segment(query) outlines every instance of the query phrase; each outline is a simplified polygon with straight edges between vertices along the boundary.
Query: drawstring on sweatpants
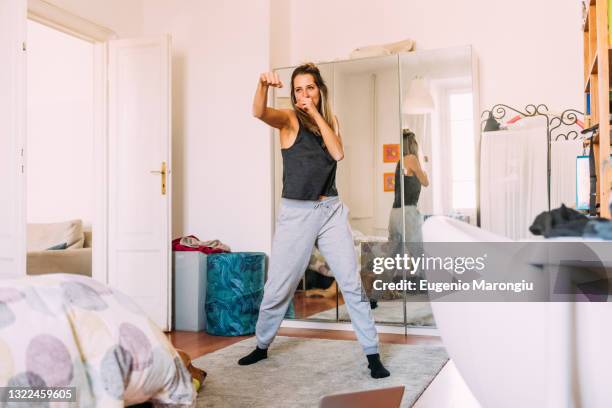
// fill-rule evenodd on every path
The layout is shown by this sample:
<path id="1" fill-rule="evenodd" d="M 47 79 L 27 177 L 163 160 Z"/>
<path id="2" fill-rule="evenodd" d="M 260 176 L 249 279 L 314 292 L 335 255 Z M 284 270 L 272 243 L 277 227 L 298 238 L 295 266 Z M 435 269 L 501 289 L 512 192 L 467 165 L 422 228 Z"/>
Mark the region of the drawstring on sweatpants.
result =
<path id="1" fill-rule="evenodd" d="M 334 208 L 332 203 L 336 204 L 335 203 L 334 201 L 329 201 L 319 200 L 321 201 L 316 201 L 314 207 L 313 207 L 315 210 L 321 208 L 321 207 L 329 211 L 332 211 Z"/>

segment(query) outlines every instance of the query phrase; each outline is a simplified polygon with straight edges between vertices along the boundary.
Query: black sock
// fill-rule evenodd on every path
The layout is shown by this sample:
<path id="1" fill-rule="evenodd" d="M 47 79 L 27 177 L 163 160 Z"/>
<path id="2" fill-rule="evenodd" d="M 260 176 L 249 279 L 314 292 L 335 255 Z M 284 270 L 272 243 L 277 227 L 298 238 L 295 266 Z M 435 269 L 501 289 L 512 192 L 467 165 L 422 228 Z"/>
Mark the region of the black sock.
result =
<path id="1" fill-rule="evenodd" d="M 384 378 L 390 376 L 390 372 L 385 368 L 380 360 L 380 357 L 378 353 L 374 354 L 370 354 L 366 356 L 368 360 L 368 367 L 371 371 L 371 376 L 374 378 Z"/>
<path id="2" fill-rule="evenodd" d="M 246 356 L 240 359 L 238 362 L 239 365 L 248 365 L 256 363 L 259 361 L 267 358 L 267 349 L 261 349 L 257 346 L 256 349 Z"/>
<path id="3" fill-rule="evenodd" d="M 372 310 L 378 307 L 377 300 L 372 300 L 371 298 L 370 302 L 371 308 Z"/>

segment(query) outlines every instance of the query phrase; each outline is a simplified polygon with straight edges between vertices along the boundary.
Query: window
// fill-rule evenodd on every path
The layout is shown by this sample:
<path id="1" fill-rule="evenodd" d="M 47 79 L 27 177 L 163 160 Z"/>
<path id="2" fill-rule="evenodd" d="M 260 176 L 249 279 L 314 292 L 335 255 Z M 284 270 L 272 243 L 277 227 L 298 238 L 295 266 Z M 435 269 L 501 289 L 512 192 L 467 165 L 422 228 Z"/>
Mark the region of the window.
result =
<path id="1" fill-rule="evenodd" d="M 455 91 L 448 94 L 448 105 L 449 109 L 448 126 L 450 139 L 451 161 L 452 207 L 454 210 L 476 208 L 475 159 L 475 153 L 473 119 L 473 100 L 471 91 Z"/>

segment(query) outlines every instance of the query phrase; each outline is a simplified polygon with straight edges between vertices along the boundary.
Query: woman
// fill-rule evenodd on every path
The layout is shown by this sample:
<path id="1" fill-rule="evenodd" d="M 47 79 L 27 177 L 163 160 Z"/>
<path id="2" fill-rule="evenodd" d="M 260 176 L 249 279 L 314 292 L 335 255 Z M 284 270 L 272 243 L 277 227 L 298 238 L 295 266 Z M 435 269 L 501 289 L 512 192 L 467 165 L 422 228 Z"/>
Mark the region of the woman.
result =
<path id="1" fill-rule="evenodd" d="M 271 126 L 280 130 L 280 141 L 283 160 L 283 186 L 281 203 L 272 248 L 269 271 L 256 327 L 257 348 L 252 352 L 238 361 L 239 365 L 249 365 L 267 358 L 267 349 L 274 339 L 295 290 L 307 266 L 313 247 L 317 246 L 333 271 L 348 308 L 357 337 L 367 357 L 372 378 L 382 378 L 391 375 L 381 363 L 378 351 L 378 339 L 369 304 L 361 301 L 362 293 L 352 235 L 348 219 L 348 210 L 339 199 L 335 183 L 335 175 L 338 161 L 343 159 L 344 153 L 337 120 L 330 107 L 328 90 L 317 67 L 313 64 L 304 64 L 295 69 L 291 78 L 291 101 L 293 109 L 279 110 L 267 107 L 267 93 L 269 87 L 283 87 L 276 73 L 261 73 L 254 100 L 253 115 Z"/>
<path id="2" fill-rule="evenodd" d="M 400 189 L 401 181 L 400 176 L 401 170 L 400 161 L 398 161 L 395 172 L 395 197 L 389 220 L 389 240 L 396 242 L 405 242 L 411 256 L 420 256 L 422 249 L 422 217 L 417 207 L 422 185 L 426 188 L 429 184 L 428 176 L 421 167 L 418 155 L 418 144 L 414 133 L 407 129 L 403 129 L 403 185 Z M 403 228 L 402 215 L 405 219 L 405 228 Z M 403 209 L 401 193 L 403 188 Z M 404 233 L 405 240 L 401 240 Z"/>
<path id="3" fill-rule="evenodd" d="M 398 161 L 395 171 L 395 194 L 393 206 L 390 214 L 388 227 L 389 235 L 388 239 L 392 246 L 391 254 L 402 256 L 406 251 L 411 256 L 419 257 L 422 253 L 422 217 L 416 206 L 420 197 L 421 186 L 429 186 L 429 181 L 427 175 L 421 168 L 418 156 L 418 144 L 414 133 L 407 129 L 403 129 L 402 133 L 403 145 L 403 186 L 401 186 L 401 161 Z M 404 278 L 403 270 L 388 270 L 381 275 L 377 275 L 377 279 L 381 279 L 386 283 L 396 282 Z M 371 308 L 374 309 L 378 307 L 378 302 L 384 295 L 384 291 L 372 289 L 369 295 Z M 400 292 L 390 292 L 391 298 L 396 298 Z M 401 194 L 402 188 L 404 193 L 403 208 Z M 404 229 L 403 217 L 405 217 L 405 227 Z M 411 274 L 417 274 L 416 270 Z"/>

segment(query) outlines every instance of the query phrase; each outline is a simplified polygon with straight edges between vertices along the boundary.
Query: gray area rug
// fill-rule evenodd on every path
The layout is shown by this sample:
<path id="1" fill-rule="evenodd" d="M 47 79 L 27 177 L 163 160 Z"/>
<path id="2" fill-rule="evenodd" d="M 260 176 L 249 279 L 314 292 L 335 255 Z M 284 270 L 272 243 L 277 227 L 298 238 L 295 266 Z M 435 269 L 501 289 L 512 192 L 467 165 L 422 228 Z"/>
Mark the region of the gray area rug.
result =
<path id="1" fill-rule="evenodd" d="M 411 302 L 410 298 L 406 304 L 406 317 L 408 325 L 429 327 L 435 326 L 435 322 L 429 302 L 417 301 L 419 302 Z M 399 301 L 378 301 L 378 307 L 372 310 L 375 322 L 380 323 L 403 323 L 403 302 Z M 336 309 L 334 308 L 310 316 L 306 319 L 313 319 L 336 320 Z M 350 321 L 350 317 L 346 305 L 340 305 L 338 313 L 340 321 Z"/>
<path id="2" fill-rule="evenodd" d="M 381 344 L 380 352 L 382 360 L 391 373 L 391 377 L 376 380 L 370 377 L 366 359 L 359 344 L 355 341 L 298 338 L 278 336 L 270 349 L 269 358 L 250 366 L 239 366 L 236 360 L 252 351 L 255 346 L 255 338 L 247 339 L 194 360 L 193 365 L 206 371 L 208 375 L 198 396 L 197 407 L 250 408 L 270 408 L 317 407 L 321 398 L 326 395 L 390 387 L 401 385 L 406 387 L 401 407 L 411 407 L 448 360 L 445 348 L 437 346 Z"/>

